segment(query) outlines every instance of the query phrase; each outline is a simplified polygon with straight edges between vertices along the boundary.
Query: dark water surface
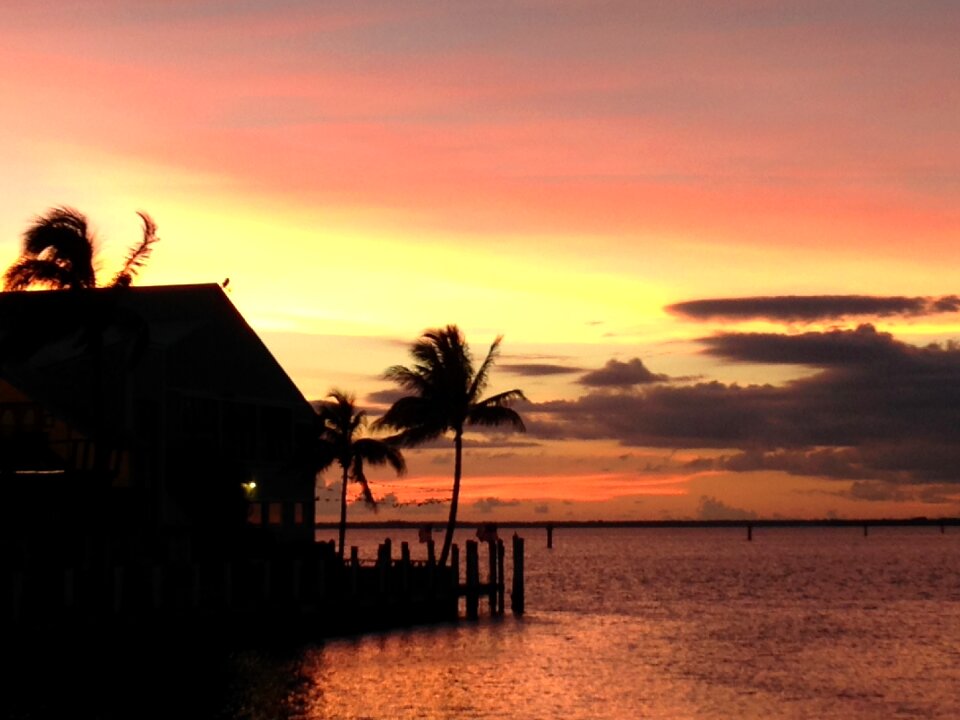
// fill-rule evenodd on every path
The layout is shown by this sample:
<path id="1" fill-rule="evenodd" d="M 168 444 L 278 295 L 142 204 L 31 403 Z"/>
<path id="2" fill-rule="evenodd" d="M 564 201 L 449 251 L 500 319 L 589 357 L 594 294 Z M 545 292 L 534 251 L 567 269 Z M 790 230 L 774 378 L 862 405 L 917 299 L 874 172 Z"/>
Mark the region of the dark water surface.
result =
<path id="1" fill-rule="evenodd" d="M 756 529 L 751 543 L 740 529 L 558 530 L 553 551 L 546 551 L 544 531 L 528 530 L 527 581 L 528 614 L 520 621 L 510 619 L 331 642 L 305 652 L 299 666 L 303 681 L 295 694 L 297 716 L 307 718 L 563 718 L 567 720 L 594 718 L 960 718 L 960 532 L 953 528 L 872 528 L 868 538 L 857 528 Z M 374 544 L 381 534 L 356 532 L 349 541 Z"/>
<path id="2" fill-rule="evenodd" d="M 3 694 L 7 717 L 387 719 L 457 720 L 518 718 L 571 720 L 636 718 L 695 719 L 768 718 L 880 719 L 885 718 L 960 718 L 960 529 L 950 527 L 943 535 L 938 528 L 871 528 L 869 538 L 856 528 L 755 529 L 750 543 L 741 529 L 652 529 L 556 530 L 554 550 L 546 551 L 544 530 L 523 530 L 527 540 L 527 614 L 520 620 L 510 617 L 337 640 L 295 651 L 216 653 L 192 649 L 163 658 L 119 654 L 107 663 L 93 660 L 106 648 L 78 647 L 68 655 L 45 656 L 41 646 L 33 659 L 43 673 L 7 671 Z M 385 531 L 350 531 L 347 543 L 360 545 L 363 557 L 373 557 Z M 425 554 L 414 533 L 392 532 L 393 541 L 409 540 L 415 559 Z M 464 531 L 460 543 L 474 535 Z"/>

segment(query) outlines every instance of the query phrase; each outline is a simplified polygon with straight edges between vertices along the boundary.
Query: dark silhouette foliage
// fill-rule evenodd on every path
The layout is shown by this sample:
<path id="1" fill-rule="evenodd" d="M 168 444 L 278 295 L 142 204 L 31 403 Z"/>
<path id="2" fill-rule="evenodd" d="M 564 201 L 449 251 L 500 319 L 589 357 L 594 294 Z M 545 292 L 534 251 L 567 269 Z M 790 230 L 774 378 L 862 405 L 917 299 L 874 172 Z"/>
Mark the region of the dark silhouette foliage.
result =
<path id="1" fill-rule="evenodd" d="M 397 400 L 376 424 L 397 430 L 396 441 L 405 446 L 414 446 L 452 432 L 455 452 L 454 480 L 448 524 L 439 561 L 442 566 L 446 563 L 455 529 L 462 470 L 462 436 L 466 426 L 508 426 L 517 431 L 524 431 L 525 427 L 519 414 L 509 406 L 513 401 L 526 399 L 522 391 L 515 389 L 481 399 L 497 356 L 502 337 L 495 338 L 479 368 L 475 368 L 466 340 L 456 324 L 444 328 L 427 330 L 409 349 L 414 362 L 411 366 L 392 366 L 383 375 L 411 394 Z"/>

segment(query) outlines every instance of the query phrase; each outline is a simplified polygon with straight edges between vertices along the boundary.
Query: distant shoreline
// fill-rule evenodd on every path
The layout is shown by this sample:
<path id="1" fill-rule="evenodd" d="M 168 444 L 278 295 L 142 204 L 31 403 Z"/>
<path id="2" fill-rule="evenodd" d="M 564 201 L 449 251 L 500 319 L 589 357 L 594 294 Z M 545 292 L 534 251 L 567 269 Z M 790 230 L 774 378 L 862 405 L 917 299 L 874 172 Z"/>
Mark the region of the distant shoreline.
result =
<path id="1" fill-rule="evenodd" d="M 724 520 L 664 520 L 526 521 L 457 521 L 458 528 L 476 528 L 490 523 L 504 528 L 582 528 L 586 529 L 609 528 L 679 528 L 778 527 L 889 527 L 960 526 L 960 517 L 933 518 L 918 517 L 905 519 L 887 518 L 837 519 L 746 519 Z M 367 521 L 351 522 L 347 524 L 348 529 L 418 529 L 425 526 L 442 529 L 447 524 L 443 521 L 429 522 L 395 520 L 391 521 Z M 339 528 L 338 522 L 319 522 L 315 526 L 319 531 Z"/>

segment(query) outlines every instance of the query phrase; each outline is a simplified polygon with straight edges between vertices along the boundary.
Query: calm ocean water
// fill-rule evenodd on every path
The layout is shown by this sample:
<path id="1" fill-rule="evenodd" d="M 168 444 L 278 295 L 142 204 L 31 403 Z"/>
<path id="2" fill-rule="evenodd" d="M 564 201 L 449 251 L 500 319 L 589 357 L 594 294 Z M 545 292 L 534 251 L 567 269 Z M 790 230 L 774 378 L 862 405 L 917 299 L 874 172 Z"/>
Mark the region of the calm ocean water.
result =
<path id="1" fill-rule="evenodd" d="M 520 620 L 510 617 L 331 641 L 296 651 L 246 652 L 224 657 L 188 651 L 171 659 L 114 655 L 104 667 L 103 648 L 91 646 L 53 654 L 38 645 L 36 655 L 5 671 L 0 703 L 4 717 L 181 718 L 264 720 L 435 720 L 510 719 L 541 720 L 802 718 L 811 719 L 960 718 L 960 527 L 940 528 L 873 528 L 865 539 L 860 529 L 755 529 L 753 543 L 738 529 L 556 530 L 553 551 L 547 551 L 544 530 L 523 530 L 527 543 L 527 614 Z M 362 556 L 372 558 L 384 531 L 350 531 L 347 543 L 361 545 Z M 395 544 L 408 539 L 415 559 L 425 554 L 414 533 L 390 532 Z"/>
<path id="2" fill-rule="evenodd" d="M 562 718 L 566 720 L 619 718 L 960 718 L 960 530 L 951 528 L 872 528 L 866 539 L 859 528 L 756 529 L 751 543 L 740 529 L 557 530 L 553 550 L 546 550 L 544 530 L 527 530 L 527 616 L 333 641 L 306 651 L 288 666 L 300 677 L 285 709 L 291 717 L 342 719 Z M 384 534 L 357 530 L 347 540 L 371 552 Z M 416 555 L 416 537 L 394 534 L 394 540 L 409 539 Z"/>

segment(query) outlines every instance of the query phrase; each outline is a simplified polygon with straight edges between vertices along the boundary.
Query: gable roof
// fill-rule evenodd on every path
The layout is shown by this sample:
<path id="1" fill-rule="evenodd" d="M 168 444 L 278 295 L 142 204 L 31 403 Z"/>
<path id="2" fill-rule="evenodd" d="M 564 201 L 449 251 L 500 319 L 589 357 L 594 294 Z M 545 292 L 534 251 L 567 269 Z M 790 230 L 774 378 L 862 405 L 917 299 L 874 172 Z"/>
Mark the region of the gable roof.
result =
<path id="1" fill-rule="evenodd" d="M 92 399 L 90 385 L 94 364 L 104 393 L 126 376 L 134 374 L 148 385 L 152 381 L 183 392 L 310 410 L 306 399 L 217 284 L 201 284 L 72 290 L 0 292 L 0 377 L 6 378 L 32 396 L 62 410 L 75 419 L 81 419 Z"/>

